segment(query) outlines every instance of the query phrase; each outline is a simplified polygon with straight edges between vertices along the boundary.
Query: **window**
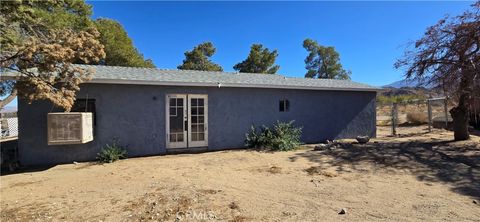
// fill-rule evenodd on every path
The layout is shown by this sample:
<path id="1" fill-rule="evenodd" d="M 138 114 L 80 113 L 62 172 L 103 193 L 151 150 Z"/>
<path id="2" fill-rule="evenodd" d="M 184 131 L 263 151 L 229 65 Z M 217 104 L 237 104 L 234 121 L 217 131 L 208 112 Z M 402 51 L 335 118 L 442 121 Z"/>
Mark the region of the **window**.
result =
<path id="1" fill-rule="evenodd" d="M 288 112 L 289 110 L 289 100 L 285 99 L 281 100 L 280 99 L 279 106 L 279 111 L 282 112 Z"/>
<path id="2" fill-rule="evenodd" d="M 92 113 L 93 123 L 94 127 L 96 124 L 96 118 L 95 103 L 95 99 L 76 99 L 76 100 L 73 106 L 72 107 L 71 112 L 90 112 Z"/>

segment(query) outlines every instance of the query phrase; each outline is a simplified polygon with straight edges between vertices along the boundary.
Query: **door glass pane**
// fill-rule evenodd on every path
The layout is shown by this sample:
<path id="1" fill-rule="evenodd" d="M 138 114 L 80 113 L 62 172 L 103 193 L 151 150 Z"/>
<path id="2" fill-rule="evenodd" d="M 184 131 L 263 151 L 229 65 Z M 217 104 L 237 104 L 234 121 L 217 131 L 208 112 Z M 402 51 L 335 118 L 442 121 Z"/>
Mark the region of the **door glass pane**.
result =
<path id="1" fill-rule="evenodd" d="M 191 101 L 191 115 L 192 115 L 190 119 L 191 121 L 191 140 L 194 141 L 203 141 L 205 140 L 205 136 L 204 131 L 205 125 L 204 109 L 205 111 L 204 105 L 205 99 L 201 98 L 192 98 Z"/>
<path id="2" fill-rule="evenodd" d="M 184 140 L 183 136 L 184 136 L 182 132 L 181 134 L 177 134 L 177 141 L 182 142 Z"/>
<path id="3" fill-rule="evenodd" d="M 192 133 L 194 133 L 198 132 L 197 128 L 197 124 L 193 123 L 192 122 L 191 129 Z"/>
<path id="4" fill-rule="evenodd" d="M 176 116 L 177 114 L 177 112 L 175 111 L 177 111 L 175 107 L 171 108 L 170 109 L 169 113 L 170 111 L 169 115 L 172 116 Z"/>
<path id="5" fill-rule="evenodd" d="M 176 134 L 170 134 L 170 142 L 176 142 Z"/>
<path id="6" fill-rule="evenodd" d="M 178 99 L 174 98 L 170 98 L 170 106 L 176 106 L 176 100 Z"/>
<path id="7" fill-rule="evenodd" d="M 169 128 L 170 136 L 170 142 L 183 142 L 184 140 L 183 136 L 184 130 L 184 117 L 183 98 L 171 98 L 170 101 L 169 114 L 170 130 Z"/>
<path id="8" fill-rule="evenodd" d="M 176 109 L 177 115 L 175 116 L 170 116 L 170 133 L 183 133 L 184 129 L 184 123 L 183 112 L 183 108 L 179 107 Z"/>

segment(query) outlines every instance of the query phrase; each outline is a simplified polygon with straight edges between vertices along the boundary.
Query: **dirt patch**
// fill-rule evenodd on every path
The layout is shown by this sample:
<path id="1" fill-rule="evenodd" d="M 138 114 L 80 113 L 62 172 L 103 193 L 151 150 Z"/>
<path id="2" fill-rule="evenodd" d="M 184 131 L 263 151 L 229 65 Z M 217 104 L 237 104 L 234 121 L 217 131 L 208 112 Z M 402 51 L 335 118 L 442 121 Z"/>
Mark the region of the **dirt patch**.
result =
<path id="1" fill-rule="evenodd" d="M 37 181 L 31 181 L 21 182 L 15 183 L 10 186 L 14 187 L 21 187 L 30 185 L 40 183 L 43 181 L 41 180 Z"/>
<path id="2" fill-rule="evenodd" d="M 342 140 L 335 149 L 313 151 L 314 143 L 301 150 L 286 152 L 258 152 L 247 150 L 213 152 L 198 154 L 185 154 L 129 159 L 102 165 L 80 163 L 61 165 L 35 172 L 26 172 L 1 176 L 0 197 L 0 221 L 173 221 L 178 219 L 184 221 L 313 221 L 323 218 L 330 221 L 420 221 L 474 221 L 480 218 L 479 205 L 472 200 L 480 200 L 480 138 L 474 135 L 470 141 L 454 142 L 452 132 L 437 130 L 431 133 L 425 133 L 425 126 L 398 128 L 399 137 L 387 136 L 391 128 L 379 128 L 379 137 L 364 145 L 352 144 L 353 140 Z M 337 215 L 341 208 L 349 209 L 346 215 Z"/>
<path id="3" fill-rule="evenodd" d="M 247 221 L 248 218 L 243 216 L 236 216 L 232 219 L 228 221 L 233 222 L 243 222 Z"/>
<path id="4" fill-rule="evenodd" d="M 277 166 L 273 166 L 271 167 L 267 170 L 269 173 L 275 174 L 278 174 L 282 172 L 282 168 Z"/>
<path id="5" fill-rule="evenodd" d="M 23 205 L 21 209 L 17 208 L 2 207 L 1 214 L 1 221 L 9 222 L 10 221 L 51 221 L 55 215 L 51 211 L 45 204 L 29 204 L 27 205 Z"/>
<path id="6" fill-rule="evenodd" d="M 203 194 L 216 194 L 222 192 L 222 190 L 206 189 L 200 189 L 199 192 Z"/>
<path id="7" fill-rule="evenodd" d="M 272 174 L 278 174 L 282 173 L 282 167 L 277 166 L 275 165 L 271 166 L 268 166 L 254 167 L 249 170 L 252 172 L 256 172 Z"/>
<path id="8" fill-rule="evenodd" d="M 133 201 L 127 206 L 122 209 L 129 214 L 126 217 L 130 220 L 134 221 L 149 220 L 155 220 L 170 221 L 175 220 L 179 217 L 186 215 L 188 210 L 192 207 L 193 200 L 191 198 L 184 196 L 180 196 L 171 198 L 167 198 L 162 195 L 157 193 L 147 194 L 141 198 L 135 201 Z"/>
<path id="9" fill-rule="evenodd" d="M 327 177 L 337 177 L 338 175 L 338 173 L 330 171 L 326 171 L 322 169 L 322 168 L 318 166 L 314 167 L 313 166 L 304 170 L 310 175 L 321 175 Z"/>

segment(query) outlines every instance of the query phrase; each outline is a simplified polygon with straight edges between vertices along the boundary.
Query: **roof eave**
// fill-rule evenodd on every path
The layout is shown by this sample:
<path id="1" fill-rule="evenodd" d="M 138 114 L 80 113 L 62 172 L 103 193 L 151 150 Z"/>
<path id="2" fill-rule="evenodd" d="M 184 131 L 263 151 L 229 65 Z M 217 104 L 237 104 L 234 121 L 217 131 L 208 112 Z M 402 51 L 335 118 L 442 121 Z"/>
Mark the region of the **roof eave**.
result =
<path id="1" fill-rule="evenodd" d="M 225 83 L 217 82 L 219 83 L 203 82 L 181 82 L 155 81 L 137 80 L 115 79 L 94 79 L 83 83 L 109 84 L 116 84 L 139 85 L 152 85 L 175 86 L 184 86 L 207 87 L 216 87 L 220 88 L 224 87 L 235 88 L 260 88 L 283 89 L 292 89 L 313 90 L 336 91 L 355 91 L 374 92 L 378 92 L 382 90 L 379 88 L 357 88 L 335 87 L 325 87 L 303 86 L 289 86 L 275 85 L 253 84 L 233 84 Z"/>

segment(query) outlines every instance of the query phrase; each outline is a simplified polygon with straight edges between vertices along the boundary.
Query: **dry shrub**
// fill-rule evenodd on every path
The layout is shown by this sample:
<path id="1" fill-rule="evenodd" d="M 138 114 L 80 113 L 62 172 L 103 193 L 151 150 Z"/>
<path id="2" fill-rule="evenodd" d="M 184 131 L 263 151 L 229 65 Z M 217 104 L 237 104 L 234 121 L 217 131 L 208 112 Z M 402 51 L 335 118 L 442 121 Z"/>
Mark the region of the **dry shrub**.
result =
<path id="1" fill-rule="evenodd" d="M 304 170 L 310 175 L 320 175 L 328 177 L 336 177 L 339 175 L 335 172 L 322 171 L 321 167 L 317 166 L 318 167 L 311 167 Z"/>
<path id="2" fill-rule="evenodd" d="M 407 113 L 407 121 L 410 123 L 415 124 L 419 124 L 428 123 L 428 115 L 425 113 L 416 111 L 412 111 Z"/>

